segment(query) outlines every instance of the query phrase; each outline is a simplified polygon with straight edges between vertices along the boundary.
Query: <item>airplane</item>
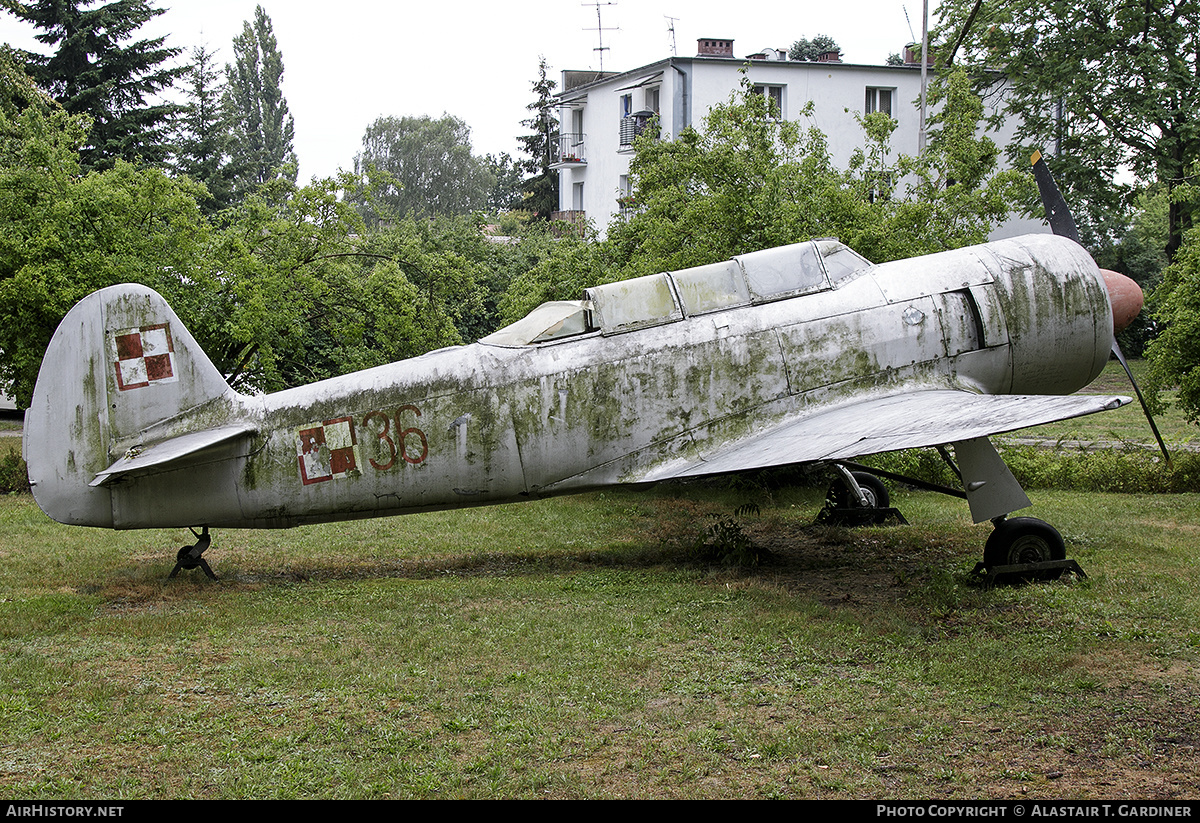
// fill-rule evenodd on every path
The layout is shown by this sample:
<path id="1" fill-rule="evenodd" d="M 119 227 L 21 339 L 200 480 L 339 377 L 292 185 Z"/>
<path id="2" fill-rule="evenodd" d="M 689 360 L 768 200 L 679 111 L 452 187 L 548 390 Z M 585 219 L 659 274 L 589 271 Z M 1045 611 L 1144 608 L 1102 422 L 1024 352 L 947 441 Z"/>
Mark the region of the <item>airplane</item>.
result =
<path id="1" fill-rule="evenodd" d="M 872 512 L 887 509 L 887 489 L 853 458 L 917 447 L 951 447 L 973 520 L 995 524 L 984 548 L 983 567 L 1062 562 L 1064 538 L 1044 520 L 1009 515 L 1032 504 L 989 440 L 991 435 L 1118 407 L 1130 397 L 1072 395 L 1099 375 L 1115 346 L 1114 335 L 1142 309 L 1142 291 L 1131 279 L 1101 269 L 1051 219 L 1055 234 L 1036 234 L 875 265 L 835 239 L 820 239 L 740 255 L 728 261 L 596 286 L 579 300 L 546 302 L 526 317 L 473 343 L 275 393 L 252 395 L 233 390 L 162 297 L 144 285 L 122 284 L 91 293 L 68 312 L 49 343 L 26 419 L 23 448 L 34 498 L 47 515 L 62 523 L 119 529 L 190 527 L 198 542 L 179 549 L 175 570 L 199 568 L 216 577 L 201 556 L 211 543 L 210 528 L 273 528 L 519 501 L 555 495 L 809 463 L 826 463 L 836 473 L 831 506 Z"/>

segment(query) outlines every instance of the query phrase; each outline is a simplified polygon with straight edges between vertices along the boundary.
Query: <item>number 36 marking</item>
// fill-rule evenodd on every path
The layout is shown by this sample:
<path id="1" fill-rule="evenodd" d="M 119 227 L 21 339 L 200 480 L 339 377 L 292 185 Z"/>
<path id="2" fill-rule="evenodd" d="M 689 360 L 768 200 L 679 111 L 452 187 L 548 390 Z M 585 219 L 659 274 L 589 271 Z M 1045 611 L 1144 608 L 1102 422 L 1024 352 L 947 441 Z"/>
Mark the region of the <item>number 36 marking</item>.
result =
<path id="1" fill-rule="evenodd" d="M 406 462 L 414 465 L 423 463 L 428 458 L 428 441 L 424 431 L 415 427 L 403 427 L 402 414 L 410 412 L 419 418 L 422 414 L 418 408 L 408 403 L 398 408 L 392 417 L 382 411 L 375 410 L 368 412 L 363 418 L 362 427 L 378 439 L 379 456 L 386 456 L 387 460 L 378 460 L 369 456 L 368 461 L 375 470 L 386 471 L 395 465 L 398 456 Z M 392 425 L 394 419 L 394 430 Z"/>

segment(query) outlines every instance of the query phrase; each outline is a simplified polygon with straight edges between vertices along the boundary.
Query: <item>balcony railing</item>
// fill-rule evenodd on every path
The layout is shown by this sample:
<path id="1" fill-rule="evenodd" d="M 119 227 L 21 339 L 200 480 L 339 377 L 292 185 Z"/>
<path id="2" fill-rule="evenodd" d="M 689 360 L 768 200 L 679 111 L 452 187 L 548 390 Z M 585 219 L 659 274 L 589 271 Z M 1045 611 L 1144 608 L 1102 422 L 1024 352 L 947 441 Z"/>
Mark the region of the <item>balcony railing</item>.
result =
<path id="1" fill-rule="evenodd" d="M 569 167 L 586 165 L 586 135 L 581 133 L 561 133 L 558 138 L 555 150 L 555 155 L 552 165 L 556 167 Z"/>
<path id="2" fill-rule="evenodd" d="M 657 115 L 650 111 L 642 111 L 622 117 L 619 124 L 619 150 L 626 151 L 632 150 L 632 145 L 635 139 L 643 133 L 652 129 L 654 137 L 658 137 Z"/>

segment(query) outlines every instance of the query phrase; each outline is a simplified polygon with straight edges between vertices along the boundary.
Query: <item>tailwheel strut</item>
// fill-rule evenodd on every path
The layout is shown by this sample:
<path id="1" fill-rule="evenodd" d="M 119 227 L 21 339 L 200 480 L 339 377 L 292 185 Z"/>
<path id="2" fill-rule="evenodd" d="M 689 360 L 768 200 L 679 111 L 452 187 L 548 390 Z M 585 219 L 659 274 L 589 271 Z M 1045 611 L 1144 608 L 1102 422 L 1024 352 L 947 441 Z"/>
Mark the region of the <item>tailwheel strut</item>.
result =
<path id="1" fill-rule="evenodd" d="M 207 562 L 202 556 L 203 552 L 208 549 L 211 544 L 211 539 L 208 526 L 204 525 L 200 533 L 189 527 L 189 531 L 197 538 L 197 542 L 191 546 L 185 545 L 177 551 L 176 564 L 168 579 L 174 579 L 180 570 L 192 570 L 198 567 L 212 580 L 218 579 Z"/>

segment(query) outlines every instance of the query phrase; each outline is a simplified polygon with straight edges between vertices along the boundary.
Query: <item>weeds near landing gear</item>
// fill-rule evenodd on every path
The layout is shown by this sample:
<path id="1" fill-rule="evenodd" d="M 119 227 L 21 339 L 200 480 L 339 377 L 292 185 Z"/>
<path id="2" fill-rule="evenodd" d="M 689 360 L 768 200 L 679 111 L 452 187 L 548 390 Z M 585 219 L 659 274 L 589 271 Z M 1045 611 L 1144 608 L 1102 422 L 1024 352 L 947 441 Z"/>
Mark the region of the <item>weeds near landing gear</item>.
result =
<path id="1" fill-rule="evenodd" d="M 715 562 L 725 565 L 745 567 L 756 567 L 769 556 L 769 552 L 756 546 L 753 540 L 745 532 L 737 516 L 760 513 L 757 505 L 750 503 L 737 508 L 733 516 L 709 515 L 710 524 L 698 538 L 692 552 L 695 559 L 707 562 Z"/>

